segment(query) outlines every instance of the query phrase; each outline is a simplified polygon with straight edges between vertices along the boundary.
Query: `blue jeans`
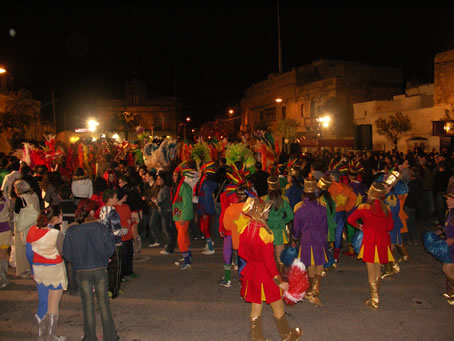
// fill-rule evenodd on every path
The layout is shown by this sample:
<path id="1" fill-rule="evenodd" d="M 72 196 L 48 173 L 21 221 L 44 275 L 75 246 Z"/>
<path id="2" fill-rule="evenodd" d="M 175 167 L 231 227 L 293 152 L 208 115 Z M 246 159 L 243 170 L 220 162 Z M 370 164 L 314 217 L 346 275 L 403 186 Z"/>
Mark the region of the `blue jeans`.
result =
<path id="1" fill-rule="evenodd" d="M 83 341 L 97 341 L 96 330 L 96 324 L 94 298 L 96 292 L 96 295 L 100 311 L 103 330 L 103 341 L 115 341 L 119 340 L 115 327 L 110 308 L 110 304 L 108 294 L 108 280 L 107 269 L 96 269 L 98 270 L 77 271 L 76 277 L 79 288 L 82 304 L 84 327 L 84 336 Z M 95 288 L 95 294 L 92 289 Z"/>

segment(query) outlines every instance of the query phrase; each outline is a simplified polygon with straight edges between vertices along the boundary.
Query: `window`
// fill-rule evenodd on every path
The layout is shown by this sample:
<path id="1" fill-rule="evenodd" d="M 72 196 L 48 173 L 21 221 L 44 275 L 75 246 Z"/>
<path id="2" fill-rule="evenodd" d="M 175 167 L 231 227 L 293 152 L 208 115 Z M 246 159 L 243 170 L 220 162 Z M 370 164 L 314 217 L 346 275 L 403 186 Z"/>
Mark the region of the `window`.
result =
<path id="1" fill-rule="evenodd" d="M 286 118 L 286 106 L 282 106 L 282 120 L 285 120 Z"/>
<path id="2" fill-rule="evenodd" d="M 303 119 L 305 115 L 303 114 L 305 114 L 304 109 L 304 104 L 301 104 L 300 106 L 301 110 L 300 114 Z"/>
<path id="3" fill-rule="evenodd" d="M 315 117 L 316 115 L 315 101 L 311 101 L 310 115 L 311 117 Z"/>
<path id="4" fill-rule="evenodd" d="M 139 96 L 135 95 L 133 97 L 133 104 L 138 104 L 139 102 Z"/>
<path id="5" fill-rule="evenodd" d="M 268 121 L 276 121 L 276 109 L 274 106 L 273 108 L 269 108 L 265 109 L 265 120 Z"/>
<path id="6" fill-rule="evenodd" d="M 263 121 L 264 119 L 264 111 L 260 111 L 260 121 Z"/>
<path id="7" fill-rule="evenodd" d="M 162 120 L 159 118 L 155 120 L 155 129 L 158 130 L 162 130 Z"/>

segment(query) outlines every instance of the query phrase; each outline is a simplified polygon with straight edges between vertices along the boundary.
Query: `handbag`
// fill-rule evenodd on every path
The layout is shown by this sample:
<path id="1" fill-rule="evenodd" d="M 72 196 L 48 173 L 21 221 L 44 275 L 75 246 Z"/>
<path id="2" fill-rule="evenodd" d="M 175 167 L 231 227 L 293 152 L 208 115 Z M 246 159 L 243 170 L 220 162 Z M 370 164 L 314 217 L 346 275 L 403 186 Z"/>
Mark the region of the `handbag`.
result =
<path id="1" fill-rule="evenodd" d="M 26 205 L 26 206 L 22 208 L 16 218 L 16 231 L 19 232 L 23 232 L 30 228 L 32 225 L 36 224 L 39 213 L 37 209 L 35 209 L 33 205 L 29 204 Z"/>

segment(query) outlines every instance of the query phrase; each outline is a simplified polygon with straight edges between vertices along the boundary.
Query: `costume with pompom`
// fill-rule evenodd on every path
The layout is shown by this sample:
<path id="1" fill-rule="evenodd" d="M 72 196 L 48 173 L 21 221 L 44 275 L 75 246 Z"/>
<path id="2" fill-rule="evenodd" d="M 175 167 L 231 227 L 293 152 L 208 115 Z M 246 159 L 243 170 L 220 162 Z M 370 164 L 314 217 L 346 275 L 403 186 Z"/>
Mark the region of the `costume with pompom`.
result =
<path id="1" fill-rule="evenodd" d="M 299 259 L 295 259 L 291 265 L 288 274 L 288 278 L 289 288 L 283 295 L 283 299 L 285 303 L 289 305 L 293 305 L 303 300 L 310 285 L 308 276 L 305 265 Z"/>

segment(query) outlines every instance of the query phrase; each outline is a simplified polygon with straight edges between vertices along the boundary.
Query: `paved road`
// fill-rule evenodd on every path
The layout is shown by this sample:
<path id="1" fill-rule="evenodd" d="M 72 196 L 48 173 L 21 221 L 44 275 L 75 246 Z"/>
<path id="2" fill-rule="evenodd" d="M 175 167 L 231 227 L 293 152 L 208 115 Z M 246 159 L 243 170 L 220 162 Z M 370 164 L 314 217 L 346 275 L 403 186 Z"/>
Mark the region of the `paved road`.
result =
<path id="1" fill-rule="evenodd" d="M 374 311 L 362 304 L 368 296 L 367 276 L 363 263 L 351 257 L 342 257 L 338 268 L 322 280 L 320 297 L 325 306 L 317 308 L 306 301 L 286 308 L 290 324 L 300 326 L 304 332 L 303 340 L 454 340 L 454 307 L 448 305 L 441 296 L 445 285 L 440 263 L 424 252 L 423 247 L 409 247 L 410 260 L 402 265 L 400 274 L 382 284 L 380 310 Z M 248 315 L 251 307 L 239 298 L 240 286 L 234 273 L 232 288 L 221 287 L 216 283 L 223 275 L 221 240 L 216 240 L 216 255 L 207 256 L 201 255 L 202 241 L 193 242 L 194 265 L 191 271 L 176 271 L 173 263 L 178 259 L 177 255 L 159 255 L 159 249 L 145 249 L 142 253 L 150 258 L 146 261 L 134 265 L 139 277 L 121 285 L 125 293 L 111 302 L 115 321 L 121 340 L 130 341 L 167 340 L 249 340 Z M 0 340 L 35 340 L 37 332 L 33 317 L 37 304 L 37 294 L 32 281 L 13 278 L 12 283 L 8 288 L 0 291 Z M 83 335 L 80 297 L 64 294 L 61 304 L 62 323 L 59 328 L 59 334 L 69 336 L 71 340 L 80 340 Z M 279 340 L 270 307 L 264 307 L 264 334 L 272 340 Z M 98 318 L 98 335 L 103 332 Z"/>

